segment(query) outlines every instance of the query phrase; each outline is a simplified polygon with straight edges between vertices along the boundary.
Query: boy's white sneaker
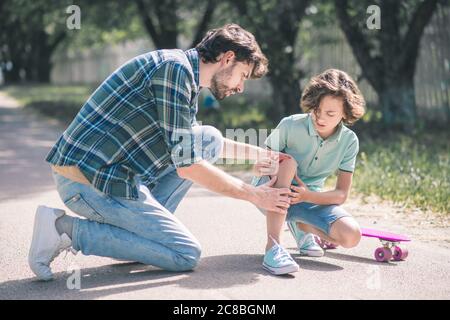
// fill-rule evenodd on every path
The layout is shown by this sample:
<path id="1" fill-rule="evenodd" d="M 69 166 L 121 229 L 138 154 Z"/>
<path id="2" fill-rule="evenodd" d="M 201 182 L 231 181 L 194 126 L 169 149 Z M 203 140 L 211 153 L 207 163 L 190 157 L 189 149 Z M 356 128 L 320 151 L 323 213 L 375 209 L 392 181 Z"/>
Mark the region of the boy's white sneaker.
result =
<path id="1" fill-rule="evenodd" d="M 75 254 L 77 254 L 75 250 L 71 248 L 72 241 L 66 233 L 59 235 L 55 224 L 56 220 L 65 214 L 64 210 L 42 206 L 38 206 L 35 217 L 33 233 L 28 259 L 29 265 L 31 269 L 39 279 L 47 281 L 53 279 L 53 275 L 49 264 L 64 250 L 70 250 Z"/>

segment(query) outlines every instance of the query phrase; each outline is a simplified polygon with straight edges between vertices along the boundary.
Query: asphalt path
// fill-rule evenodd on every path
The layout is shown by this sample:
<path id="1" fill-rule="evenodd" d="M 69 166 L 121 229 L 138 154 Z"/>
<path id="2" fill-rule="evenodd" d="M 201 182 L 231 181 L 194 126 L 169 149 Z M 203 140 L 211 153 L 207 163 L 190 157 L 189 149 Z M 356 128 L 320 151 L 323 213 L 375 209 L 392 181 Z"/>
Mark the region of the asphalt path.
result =
<path id="1" fill-rule="evenodd" d="M 398 209 L 376 202 L 361 204 L 352 200 L 346 205 L 362 225 L 411 235 L 413 241 L 408 244 L 410 255 L 406 261 L 383 263 L 375 262 L 373 254 L 379 243 L 376 239 L 364 238 L 356 248 L 328 250 L 322 258 L 301 257 L 297 254 L 294 241 L 286 227 L 281 239 L 300 266 L 300 271 L 292 275 L 279 277 L 271 275 L 261 268 L 265 237 L 265 219 L 257 209 L 249 203 L 217 195 L 194 185 L 175 213 L 202 243 L 202 258 L 195 271 L 182 273 L 167 272 L 151 266 L 99 257 L 67 254 L 58 257 L 52 265 L 56 279 L 49 282 L 37 281 L 27 264 L 27 255 L 31 239 L 35 209 L 40 204 L 64 208 L 54 187 L 49 168 L 43 159 L 64 128 L 57 123 L 28 112 L 0 93 L 0 299 L 450 299 L 450 234 L 448 226 L 426 224 L 427 219 L 406 221 L 405 216 L 415 217 L 414 212 L 402 211 L 403 216 L 394 215 Z M 237 174 L 247 181 L 250 175 Z"/>

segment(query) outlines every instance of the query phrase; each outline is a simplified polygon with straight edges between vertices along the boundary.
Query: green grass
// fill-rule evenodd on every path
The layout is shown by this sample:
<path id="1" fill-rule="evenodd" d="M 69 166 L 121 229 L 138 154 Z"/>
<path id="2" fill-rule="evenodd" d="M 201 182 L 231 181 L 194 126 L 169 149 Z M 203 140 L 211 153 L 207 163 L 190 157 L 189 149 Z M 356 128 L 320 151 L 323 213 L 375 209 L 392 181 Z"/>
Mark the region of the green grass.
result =
<path id="1" fill-rule="evenodd" d="M 24 85 L 22 86 L 8 86 L 2 90 L 19 101 L 24 107 L 33 109 L 38 111 L 45 115 L 53 117 L 67 124 L 71 122 L 74 117 L 95 88 L 83 85 L 63 85 L 59 86 L 53 85 Z"/>
<path id="2" fill-rule="evenodd" d="M 82 85 L 77 86 L 71 85 L 64 86 L 64 85 L 59 86 L 55 85 L 25 85 L 23 86 L 7 86 L 4 91 L 26 105 L 37 102 L 53 101 L 51 102 L 62 101 L 82 105 L 93 90 L 93 87 Z"/>
<path id="3" fill-rule="evenodd" d="M 361 142 L 361 151 L 358 157 L 358 162 L 353 185 L 357 192 L 367 195 L 375 194 L 381 198 L 389 200 L 409 206 L 446 214 L 450 214 L 450 178 L 449 174 L 450 168 L 450 142 L 448 138 L 448 132 L 432 133 L 410 136 L 392 133 L 374 140 L 367 138 Z"/>
<path id="4" fill-rule="evenodd" d="M 46 115 L 51 116 L 65 123 L 69 123 L 79 110 L 90 95 L 95 90 L 95 86 L 79 85 L 34 85 L 8 86 L 2 90 L 19 101 L 25 107 L 37 110 Z M 269 107 L 268 102 L 258 102 L 240 95 L 239 97 L 231 97 L 220 102 L 220 109 L 206 109 L 201 107 L 202 103 L 202 99 L 199 100 L 200 107 L 197 119 L 206 125 L 212 125 L 216 127 L 224 133 L 226 128 L 241 128 L 245 130 L 249 128 L 272 128 L 273 124 L 265 118 L 263 110 Z"/>
<path id="5" fill-rule="evenodd" d="M 371 138 L 362 126 L 360 130 L 364 135 L 360 134 L 360 153 L 358 157 L 353 186 L 353 190 L 364 195 L 376 195 L 383 199 L 389 200 L 409 206 L 446 214 L 450 214 L 450 141 L 448 137 L 448 128 L 443 132 L 423 133 L 410 136 L 403 134 L 377 132 L 376 138 Z M 71 86 L 31 85 L 29 86 L 15 86 L 7 87 L 4 91 L 16 98 L 27 107 L 32 108 L 67 123 L 71 121 L 85 101 L 95 88 L 87 86 Z M 210 124 L 220 129 L 224 134 L 226 128 L 273 128 L 272 122 L 265 118 L 264 111 L 270 106 L 270 102 L 261 102 L 241 96 L 227 99 L 221 102 L 221 106 L 219 110 L 204 109 L 200 107 L 197 119 L 201 120 L 203 124 Z M 250 164 L 220 166 L 229 170 L 247 170 L 251 168 Z M 330 177 L 325 185 L 329 188 L 334 186 L 337 177 Z"/>

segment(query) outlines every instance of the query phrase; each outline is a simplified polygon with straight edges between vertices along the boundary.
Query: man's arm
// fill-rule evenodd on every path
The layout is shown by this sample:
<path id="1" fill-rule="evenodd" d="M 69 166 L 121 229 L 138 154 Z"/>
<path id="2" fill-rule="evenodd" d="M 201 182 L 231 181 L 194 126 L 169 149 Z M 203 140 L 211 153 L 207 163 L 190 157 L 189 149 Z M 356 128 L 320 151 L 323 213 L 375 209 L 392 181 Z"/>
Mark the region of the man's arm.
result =
<path id="1" fill-rule="evenodd" d="M 248 201 L 260 208 L 286 214 L 290 201 L 289 197 L 290 191 L 288 188 L 278 189 L 270 187 L 275 183 L 276 179 L 275 177 L 268 183 L 257 187 L 247 184 L 240 180 L 229 175 L 223 171 L 215 167 L 206 161 L 203 160 L 187 167 L 181 167 L 177 168 L 177 172 L 180 177 L 195 182 L 212 191 L 234 198 Z"/>
<path id="2" fill-rule="evenodd" d="M 254 145 L 238 142 L 230 139 L 224 138 L 222 152 L 220 157 L 228 159 L 241 159 L 255 161 L 253 169 L 253 173 L 257 176 L 268 175 L 275 175 L 278 171 L 279 163 L 286 159 L 292 158 L 290 155 L 271 150 L 270 148 L 265 149 Z"/>
<path id="3" fill-rule="evenodd" d="M 266 153 L 264 149 L 254 145 L 238 142 L 230 139 L 224 138 L 223 148 L 220 158 L 233 159 L 258 160 L 259 155 Z"/>

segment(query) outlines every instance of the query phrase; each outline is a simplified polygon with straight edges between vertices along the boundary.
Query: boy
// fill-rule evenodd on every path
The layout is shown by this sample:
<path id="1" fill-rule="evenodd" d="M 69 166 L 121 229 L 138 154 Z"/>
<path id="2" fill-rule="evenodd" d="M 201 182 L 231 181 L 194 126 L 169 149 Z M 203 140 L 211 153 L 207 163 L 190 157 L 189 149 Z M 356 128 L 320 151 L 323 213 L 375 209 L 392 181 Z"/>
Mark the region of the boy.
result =
<path id="1" fill-rule="evenodd" d="M 290 207 L 287 215 L 266 211 L 267 227 L 267 241 L 263 267 L 271 273 L 279 275 L 299 271 L 299 266 L 280 244 L 280 234 L 285 220 L 287 220 L 289 228 L 296 241 L 300 254 L 311 256 L 323 256 L 323 249 L 314 241 L 314 234 L 329 242 L 348 248 L 356 246 L 359 242 L 361 235 L 359 226 L 355 219 L 340 206 L 344 203 L 349 193 L 359 147 L 358 139 L 355 133 L 347 128 L 364 115 L 365 101 L 356 84 L 350 76 L 341 70 L 329 69 L 311 79 L 301 98 L 301 108 L 307 114 L 295 114 L 283 119 L 265 142 L 268 148 L 291 155 L 293 159 L 286 159 L 280 163 L 275 187 L 291 187 L 292 191 Z M 333 174 L 338 169 L 338 176 L 335 189 L 331 191 L 321 192 L 326 178 Z M 267 181 L 268 175 L 253 180 L 255 185 L 259 185 Z"/>

